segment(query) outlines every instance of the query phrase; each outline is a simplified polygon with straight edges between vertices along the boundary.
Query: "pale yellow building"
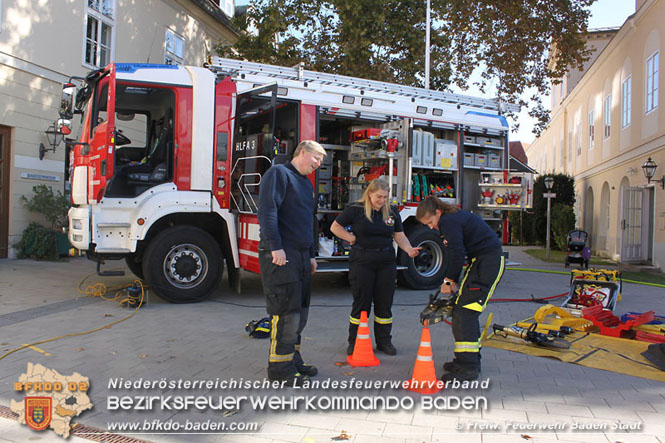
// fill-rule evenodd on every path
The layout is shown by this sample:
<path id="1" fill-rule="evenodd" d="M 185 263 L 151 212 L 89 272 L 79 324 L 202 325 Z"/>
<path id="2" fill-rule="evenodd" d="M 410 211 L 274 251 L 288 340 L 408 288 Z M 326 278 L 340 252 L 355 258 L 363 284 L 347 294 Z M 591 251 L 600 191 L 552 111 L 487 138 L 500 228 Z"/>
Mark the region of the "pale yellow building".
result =
<path id="1" fill-rule="evenodd" d="M 589 43 L 596 51 L 582 72 L 569 72 L 562 85 L 553 85 L 551 123 L 545 132 L 526 149 L 530 165 L 540 172 L 563 172 L 575 177 L 577 201 L 575 207 L 578 226 L 590 233 L 592 251 L 618 261 L 648 263 L 663 269 L 665 265 L 665 191 L 660 182 L 648 184 L 641 166 L 651 157 L 658 166 L 654 179 L 661 179 L 665 173 L 665 99 L 661 92 L 665 83 L 662 76 L 662 52 L 665 47 L 665 0 L 636 0 L 636 11 L 620 28 L 595 30 L 589 33 Z"/>
<path id="2" fill-rule="evenodd" d="M 30 194 L 34 185 L 43 183 L 64 191 L 64 142 L 53 148 L 49 146 L 45 132 L 57 119 L 62 83 L 72 76 L 83 76 L 91 70 L 112 62 L 173 63 L 200 66 L 218 43 L 235 41 L 237 35 L 229 23 L 235 7 L 234 0 L 57 0 L 40 1 L 19 0 L 0 0 L 0 258 L 14 255 L 11 245 L 20 239 L 23 229 L 35 216 L 26 211 L 21 202 L 21 196 Z M 44 144 L 48 149 L 43 159 L 39 158 L 39 144 Z"/>

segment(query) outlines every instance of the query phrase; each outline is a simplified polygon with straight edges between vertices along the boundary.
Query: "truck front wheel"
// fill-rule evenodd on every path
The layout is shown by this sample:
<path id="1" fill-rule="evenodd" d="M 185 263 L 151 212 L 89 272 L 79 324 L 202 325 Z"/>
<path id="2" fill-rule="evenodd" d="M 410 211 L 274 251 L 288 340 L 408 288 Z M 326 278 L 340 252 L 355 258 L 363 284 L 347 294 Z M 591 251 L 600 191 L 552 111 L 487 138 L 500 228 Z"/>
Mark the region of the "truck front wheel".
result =
<path id="1" fill-rule="evenodd" d="M 407 234 L 412 247 L 422 247 L 419 255 L 415 258 L 411 258 L 400 249 L 397 259 L 398 264 L 407 268 L 398 273 L 398 280 L 400 284 L 405 285 L 413 289 L 430 289 L 438 287 L 442 282 L 444 278 L 446 270 L 446 262 L 445 249 L 438 232 L 420 225 Z"/>
<path id="2" fill-rule="evenodd" d="M 172 303 L 192 303 L 201 301 L 212 292 L 218 283 L 223 271 L 221 266 L 222 254 L 217 242 L 210 234 L 198 228 L 190 226 L 175 226 L 162 231 L 153 238 L 143 257 L 143 269 L 146 280 L 152 289 L 163 299 Z"/>
<path id="3" fill-rule="evenodd" d="M 125 257 L 126 263 L 131 272 L 135 274 L 138 278 L 143 280 L 144 278 L 143 268 L 141 260 L 138 257 L 136 253 L 131 253 Z"/>

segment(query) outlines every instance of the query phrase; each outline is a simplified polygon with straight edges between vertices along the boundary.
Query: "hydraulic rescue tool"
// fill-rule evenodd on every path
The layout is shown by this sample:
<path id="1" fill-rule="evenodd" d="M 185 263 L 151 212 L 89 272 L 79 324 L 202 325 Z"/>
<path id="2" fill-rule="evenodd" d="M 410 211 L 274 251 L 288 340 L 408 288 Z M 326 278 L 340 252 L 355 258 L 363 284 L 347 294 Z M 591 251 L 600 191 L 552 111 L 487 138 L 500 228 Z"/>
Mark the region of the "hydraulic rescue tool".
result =
<path id="1" fill-rule="evenodd" d="M 535 344 L 539 346 L 566 349 L 570 348 L 570 343 L 563 339 L 535 331 L 539 324 L 533 323 L 527 328 L 523 328 L 516 326 L 512 326 L 506 327 L 495 323 L 493 326 L 494 333 L 505 337 L 509 336 L 513 336 Z"/>
<path id="2" fill-rule="evenodd" d="M 443 321 L 447 318 L 452 317 L 453 307 L 458 294 L 454 293 L 446 297 L 439 298 L 440 292 L 437 291 L 429 296 L 429 303 L 420 314 L 420 322 L 424 325 L 432 325 Z"/>

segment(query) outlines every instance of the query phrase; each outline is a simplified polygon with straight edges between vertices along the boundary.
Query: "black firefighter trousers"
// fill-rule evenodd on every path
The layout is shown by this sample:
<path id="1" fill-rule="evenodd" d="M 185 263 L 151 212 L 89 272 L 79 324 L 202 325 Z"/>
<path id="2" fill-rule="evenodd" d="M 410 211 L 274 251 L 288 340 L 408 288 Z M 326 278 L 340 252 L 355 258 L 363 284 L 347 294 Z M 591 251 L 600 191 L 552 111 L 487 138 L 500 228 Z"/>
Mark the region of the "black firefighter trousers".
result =
<path id="1" fill-rule="evenodd" d="M 461 283 L 456 302 L 453 308 L 452 329 L 455 342 L 454 352 L 456 362 L 462 366 L 471 369 L 480 369 L 480 336 L 479 317 L 491 297 L 503 274 L 504 268 L 504 258 L 501 248 L 496 249 L 471 259 Z"/>
<path id="2" fill-rule="evenodd" d="M 351 251 L 349 261 L 349 278 L 352 289 L 353 303 L 350 319 L 348 340 L 350 344 L 355 343 L 361 311 L 367 311 L 368 317 L 371 310 L 372 301 L 374 304 L 374 328 L 375 340 L 377 344 L 391 344 L 392 315 L 391 311 L 395 287 L 396 269 L 395 250 L 391 247 L 382 250 L 372 249 L 365 249 L 354 245 Z"/>
<path id="3" fill-rule="evenodd" d="M 270 346 L 269 351 L 268 378 L 272 380 L 287 380 L 298 374 L 298 369 L 304 365 L 300 352 L 301 334 L 307 322 L 311 295 L 311 265 L 309 253 L 309 249 L 295 249 L 285 248 L 287 263 L 283 266 L 277 266 L 272 263 L 272 255 L 267 245 L 259 244 L 259 262 L 267 312 L 271 317 Z"/>

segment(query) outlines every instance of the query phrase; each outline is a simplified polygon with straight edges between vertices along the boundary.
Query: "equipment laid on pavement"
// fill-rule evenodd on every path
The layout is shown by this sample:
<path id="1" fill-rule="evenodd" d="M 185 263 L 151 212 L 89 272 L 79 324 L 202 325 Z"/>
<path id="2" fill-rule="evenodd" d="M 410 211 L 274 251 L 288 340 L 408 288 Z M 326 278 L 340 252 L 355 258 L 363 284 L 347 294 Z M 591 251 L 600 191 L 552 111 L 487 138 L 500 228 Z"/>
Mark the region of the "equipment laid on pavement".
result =
<path id="1" fill-rule="evenodd" d="M 380 360 L 374 355 L 368 321 L 368 315 L 367 311 L 361 311 L 361 315 L 353 351 L 352 355 L 347 357 L 347 363 L 356 367 L 364 367 L 377 366 L 380 364 Z"/>
<path id="2" fill-rule="evenodd" d="M 269 337 L 270 333 L 270 317 L 265 317 L 258 320 L 253 320 L 246 324 L 245 329 L 249 336 L 253 338 L 265 338 Z"/>
<path id="3" fill-rule="evenodd" d="M 618 298 L 619 288 L 615 282 L 609 281 L 573 279 L 569 295 L 561 306 L 579 309 L 592 306 L 598 306 L 612 310 L 614 309 Z"/>
<path id="4" fill-rule="evenodd" d="M 421 339 L 416 358 L 411 379 L 406 382 L 406 389 L 415 392 L 423 394 L 434 394 L 438 392 L 442 389 L 436 377 L 429 327 L 425 325 L 421 334 Z"/>
<path id="5" fill-rule="evenodd" d="M 665 372 L 654 363 L 648 360 L 643 353 L 649 347 L 650 343 L 600 335 L 592 333 L 576 332 L 567 337 L 571 345 L 569 349 L 562 349 L 539 346 L 535 346 L 522 340 L 517 340 L 494 333 L 489 339 L 483 341 L 483 348 L 493 348 L 522 353 L 527 355 L 553 358 L 564 362 L 577 364 L 586 367 L 598 369 L 665 382 Z"/>
<path id="6" fill-rule="evenodd" d="M 594 325 L 600 328 L 600 334 L 616 337 L 629 338 L 635 338 L 635 333 L 632 328 L 652 321 L 654 317 L 654 311 L 650 311 L 639 315 L 634 316 L 629 320 L 622 322 L 619 317 L 614 316 L 611 311 L 603 309 L 601 305 L 597 305 L 583 309 L 582 312 L 585 319 L 592 321 Z"/>
<path id="7" fill-rule="evenodd" d="M 452 317 L 453 306 L 458 295 L 455 293 L 447 297 L 443 297 L 439 298 L 440 292 L 437 291 L 429 296 L 429 303 L 420 314 L 420 321 L 424 326 L 435 324 L 443 321 L 447 318 Z"/>
<path id="8" fill-rule="evenodd" d="M 640 354 L 643 356 L 663 371 L 665 371 L 665 343 L 658 344 L 653 344 L 648 346 L 647 350 L 644 351 Z"/>
<path id="9" fill-rule="evenodd" d="M 621 301 L 621 295 L 623 288 L 623 281 L 620 270 L 600 268 L 590 268 L 586 270 L 582 269 L 576 270 L 571 270 L 570 275 L 571 288 L 574 280 L 588 280 L 608 282 L 615 282 L 618 286 L 618 292 L 616 302 Z"/>
<path id="10" fill-rule="evenodd" d="M 534 322 L 530 326 L 529 328 L 522 328 L 518 326 L 510 326 L 508 327 L 497 324 L 492 325 L 495 334 L 503 333 L 504 337 L 511 336 L 533 343 L 539 346 L 566 349 L 570 348 L 570 343 L 560 338 L 545 334 L 536 331 L 538 324 Z"/>
<path id="11" fill-rule="evenodd" d="M 534 320 L 542 327 L 550 327 L 558 329 L 566 326 L 578 331 L 588 331 L 594 327 L 590 320 L 579 318 L 573 315 L 569 309 L 562 308 L 552 305 L 545 305 L 537 310 L 534 316 Z"/>

